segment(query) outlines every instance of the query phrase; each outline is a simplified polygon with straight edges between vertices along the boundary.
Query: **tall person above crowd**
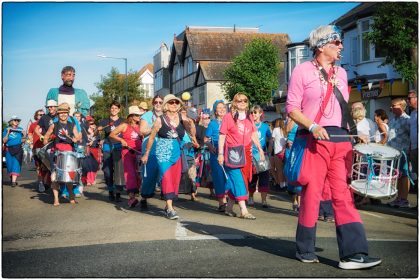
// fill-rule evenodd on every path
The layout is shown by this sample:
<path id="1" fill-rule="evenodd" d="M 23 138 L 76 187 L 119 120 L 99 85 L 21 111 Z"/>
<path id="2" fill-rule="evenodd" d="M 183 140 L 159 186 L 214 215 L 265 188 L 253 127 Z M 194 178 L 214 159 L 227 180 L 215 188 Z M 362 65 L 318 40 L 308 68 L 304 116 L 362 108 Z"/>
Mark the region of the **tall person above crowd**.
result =
<path id="1" fill-rule="evenodd" d="M 142 160 L 143 164 L 147 166 L 148 160 L 156 137 L 158 137 L 156 144 L 156 156 L 159 169 L 159 173 L 161 177 L 161 183 L 163 198 L 166 202 L 165 211 L 167 219 L 178 219 L 179 217 L 173 206 L 173 200 L 177 198 L 180 184 L 182 168 L 181 151 L 181 143 L 187 129 L 191 135 L 195 134 L 195 129 L 192 131 L 194 124 L 192 120 L 183 118 L 180 112 L 182 105 L 182 101 L 177 97 L 172 94 L 167 94 L 163 100 L 163 114 L 155 120 Z"/>
<path id="2" fill-rule="evenodd" d="M 319 261 L 315 253 L 316 227 L 321 197 L 325 186 L 330 185 L 333 204 L 340 261 L 338 266 L 343 269 L 360 269 L 374 266 L 379 264 L 381 260 L 377 258 L 369 258 L 368 253 L 368 245 L 362 221 L 355 207 L 352 197 L 352 193 L 347 184 L 347 179 L 350 173 L 352 149 L 348 130 L 351 126 L 351 117 L 348 111 L 347 103 L 349 96 L 347 75 L 345 70 L 334 63 L 340 59 L 343 48 L 341 32 L 333 25 L 321 26 L 310 33 L 309 42 L 314 55 L 314 59 L 297 65 L 292 73 L 287 98 L 286 109 L 291 119 L 295 121 L 300 127 L 297 133 L 297 137 L 308 137 L 300 173 L 299 183 L 303 186 L 296 236 L 296 258 L 305 263 L 315 263 Z M 341 137 L 333 137 L 329 135 L 338 135 Z"/>
<path id="3" fill-rule="evenodd" d="M 121 193 L 123 189 L 123 185 L 119 185 L 114 183 L 114 177 L 123 177 L 123 170 L 121 169 L 114 170 L 114 162 L 117 158 L 121 160 L 121 152 L 122 148 L 121 143 L 109 137 L 111 132 L 124 121 L 119 117 L 121 105 L 118 101 L 113 101 L 109 107 L 109 117 L 105 119 L 100 120 L 97 129 L 100 132 L 104 132 L 104 138 L 101 143 L 102 147 L 102 157 L 103 163 L 102 168 L 104 175 L 106 185 L 108 189 L 109 195 L 109 200 L 114 201 L 121 202 Z"/>
<path id="4" fill-rule="evenodd" d="M 240 218 L 254 220 L 257 218 L 249 213 L 246 205 L 246 201 L 249 197 L 248 190 L 248 185 L 252 178 L 252 142 L 257 148 L 261 161 L 265 161 L 265 156 L 260 143 L 256 127 L 249 114 L 249 98 L 243 93 L 239 92 L 232 98 L 232 111 L 224 116 L 220 127 L 218 163 L 223 165 L 227 176 L 226 190 L 229 197 L 229 200 L 226 207 L 225 214 L 232 217 L 236 217 L 238 215 L 232 210 L 236 200 L 240 208 Z"/>
<path id="5" fill-rule="evenodd" d="M 70 108 L 70 116 L 76 111 L 80 111 L 85 117 L 89 114 L 90 106 L 90 101 L 87 94 L 85 90 L 72 87 L 75 79 L 75 69 L 71 66 L 65 66 L 61 72 L 61 77 L 63 84 L 58 88 L 51 88 L 47 94 L 46 101 L 51 100 L 55 100 L 59 104 L 64 102 L 69 104 Z"/>

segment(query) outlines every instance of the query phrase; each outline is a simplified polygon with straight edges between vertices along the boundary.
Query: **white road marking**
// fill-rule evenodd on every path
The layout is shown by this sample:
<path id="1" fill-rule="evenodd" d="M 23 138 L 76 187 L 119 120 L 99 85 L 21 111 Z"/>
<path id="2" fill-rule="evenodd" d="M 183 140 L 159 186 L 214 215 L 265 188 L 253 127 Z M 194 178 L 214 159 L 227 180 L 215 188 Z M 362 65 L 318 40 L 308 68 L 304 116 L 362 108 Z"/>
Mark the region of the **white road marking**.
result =
<path id="1" fill-rule="evenodd" d="M 385 218 L 379 215 L 374 214 L 369 212 L 359 210 L 359 212 L 360 212 L 367 215 L 373 216 L 379 218 L 383 219 Z"/>
<path id="2" fill-rule="evenodd" d="M 400 239 L 381 239 L 369 238 L 366 240 L 371 241 L 377 241 L 394 242 L 417 242 L 417 240 Z"/>
<path id="3" fill-rule="evenodd" d="M 188 232 L 186 228 L 183 225 L 182 221 L 178 221 L 176 226 L 175 233 L 176 240 L 220 240 L 225 239 L 223 240 L 232 239 L 244 239 L 244 235 L 232 234 L 217 234 L 213 235 L 199 234 L 191 236 L 188 236 Z"/>

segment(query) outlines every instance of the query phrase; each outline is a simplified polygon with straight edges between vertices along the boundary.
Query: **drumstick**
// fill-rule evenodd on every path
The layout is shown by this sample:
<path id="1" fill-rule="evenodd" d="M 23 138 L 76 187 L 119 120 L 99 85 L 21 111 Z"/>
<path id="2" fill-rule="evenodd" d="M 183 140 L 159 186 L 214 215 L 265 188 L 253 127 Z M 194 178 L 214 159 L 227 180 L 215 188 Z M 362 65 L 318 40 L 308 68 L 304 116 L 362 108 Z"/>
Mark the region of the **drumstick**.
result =
<path id="1" fill-rule="evenodd" d="M 220 165 L 224 173 L 226 180 L 228 180 L 228 177 L 223 166 L 224 165 Z"/>
<path id="2" fill-rule="evenodd" d="M 329 137 L 358 137 L 361 135 L 329 135 Z M 373 138 L 377 136 L 375 135 L 371 136 L 367 138 Z M 379 134 L 381 135 L 385 133 L 385 132 L 381 133 Z"/>
<path id="3" fill-rule="evenodd" d="M 141 154 L 141 152 L 132 148 L 128 146 L 126 148 L 135 152 Z"/>

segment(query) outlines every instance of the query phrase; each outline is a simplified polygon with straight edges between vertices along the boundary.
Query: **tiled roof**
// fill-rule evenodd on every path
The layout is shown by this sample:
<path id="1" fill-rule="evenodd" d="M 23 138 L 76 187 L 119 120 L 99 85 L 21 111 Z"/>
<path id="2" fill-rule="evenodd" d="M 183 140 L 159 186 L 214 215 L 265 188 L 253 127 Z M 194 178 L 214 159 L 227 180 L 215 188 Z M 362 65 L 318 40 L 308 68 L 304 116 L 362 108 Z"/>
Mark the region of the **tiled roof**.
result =
<path id="1" fill-rule="evenodd" d="M 146 70 L 149 70 L 153 75 L 153 65 L 152 63 L 148 63 L 148 64 L 144 66 L 140 69 L 138 73 L 139 73 L 140 77 Z"/>
<path id="2" fill-rule="evenodd" d="M 203 74 L 206 81 L 224 81 L 225 79 L 223 74 L 225 69 L 232 63 L 230 62 L 226 62 L 206 61 L 199 61 L 200 68 Z"/>
<path id="3" fill-rule="evenodd" d="M 186 37 L 192 56 L 195 61 L 230 61 L 242 52 L 246 44 L 250 42 L 255 38 L 263 38 L 270 39 L 279 49 L 279 55 L 282 57 L 285 52 L 287 51 L 286 44 L 290 42 L 290 37 L 286 34 L 281 33 L 277 34 L 257 33 L 233 32 L 228 33 L 187 31 L 186 33 Z"/>
<path id="4" fill-rule="evenodd" d="M 332 24 L 335 24 L 339 26 L 344 29 L 346 28 L 348 24 L 355 24 L 358 19 L 363 18 L 372 14 L 373 14 L 376 9 L 375 5 L 379 3 L 377 2 L 364 2 L 366 3 L 362 3 L 332 22 Z"/>

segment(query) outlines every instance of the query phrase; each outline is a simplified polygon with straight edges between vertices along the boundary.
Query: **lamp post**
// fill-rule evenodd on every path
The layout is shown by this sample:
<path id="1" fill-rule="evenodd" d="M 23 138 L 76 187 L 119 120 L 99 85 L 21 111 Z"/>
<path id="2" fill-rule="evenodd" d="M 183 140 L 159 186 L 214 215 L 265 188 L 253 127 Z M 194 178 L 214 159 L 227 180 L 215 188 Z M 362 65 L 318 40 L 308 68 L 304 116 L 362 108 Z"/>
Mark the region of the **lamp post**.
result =
<path id="1" fill-rule="evenodd" d="M 125 95 L 125 109 L 127 113 L 128 107 L 128 83 L 127 66 L 127 58 L 119 57 L 113 57 L 102 55 L 97 55 L 98 57 L 105 58 L 116 59 L 120 59 L 125 61 L 125 85 L 124 89 Z"/>

